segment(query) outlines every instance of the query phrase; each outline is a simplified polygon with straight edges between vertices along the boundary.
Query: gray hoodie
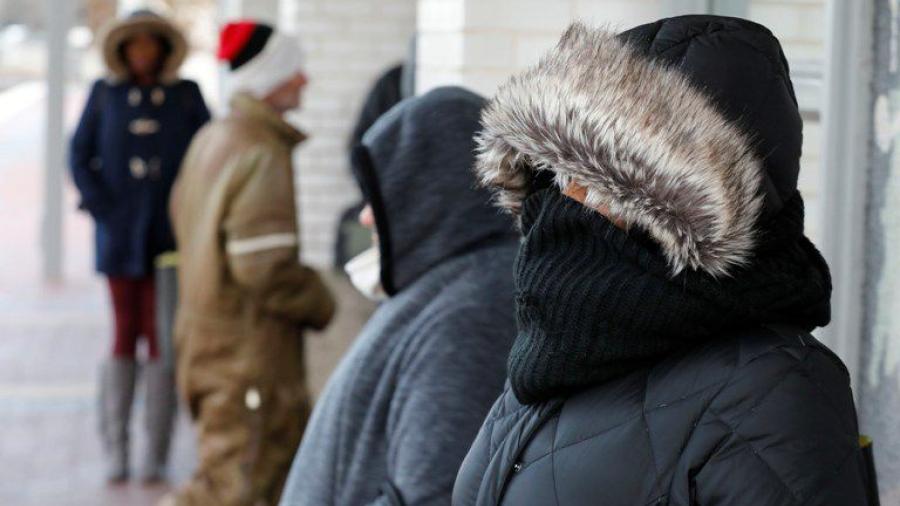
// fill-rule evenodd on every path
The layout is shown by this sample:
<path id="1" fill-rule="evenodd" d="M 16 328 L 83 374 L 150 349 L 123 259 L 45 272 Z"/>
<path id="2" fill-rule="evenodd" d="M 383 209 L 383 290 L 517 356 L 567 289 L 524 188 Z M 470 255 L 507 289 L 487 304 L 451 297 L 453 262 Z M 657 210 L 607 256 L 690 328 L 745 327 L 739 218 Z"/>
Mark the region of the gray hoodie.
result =
<path id="1" fill-rule="evenodd" d="M 382 281 L 390 298 L 380 306 L 332 376 L 306 430 L 283 495 L 283 506 L 449 505 L 456 472 L 505 379 L 505 362 L 515 332 L 512 269 L 518 241 L 511 219 L 492 208 L 489 193 L 478 188 L 471 167 L 483 98 L 460 88 L 442 88 L 398 104 L 368 131 L 356 152 L 354 169 L 363 191 L 374 210 L 382 255 Z"/>

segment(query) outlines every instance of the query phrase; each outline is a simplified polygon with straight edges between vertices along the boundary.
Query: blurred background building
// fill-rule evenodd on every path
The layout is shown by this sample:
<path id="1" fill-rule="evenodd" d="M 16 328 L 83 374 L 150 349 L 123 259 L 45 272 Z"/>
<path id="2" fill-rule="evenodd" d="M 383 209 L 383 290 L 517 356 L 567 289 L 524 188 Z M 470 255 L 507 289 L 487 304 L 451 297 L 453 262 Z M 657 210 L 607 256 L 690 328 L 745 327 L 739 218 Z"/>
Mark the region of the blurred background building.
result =
<path id="1" fill-rule="evenodd" d="M 0 0 L 0 331 L 0 504 L 151 504 L 158 491 L 103 489 L 92 416 L 94 367 L 108 338 L 105 288 L 92 274 L 89 219 L 75 212 L 75 196 L 64 164 L 67 137 L 81 108 L 89 81 L 102 75 L 101 62 L 92 44 L 100 27 L 112 17 L 147 5 L 168 12 L 188 31 L 193 49 L 183 74 L 199 82 L 213 109 L 222 112 L 222 75 L 213 57 L 218 25 L 225 19 L 240 16 L 259 18 L 300 35 L 305 47 L 311 82 L 296 120 L 312 137 L 297 153 L 297 190 L 305 260 L 319 267 L 331 266 L 339 215 L 360 197 L 348 171 L 347 140 L 367 90 L 379 74 L 400 62 L 415 70 L 417 92 L 446 84 L 459 84 L 489 95 L 509 74 L 532 63 L 555 42 L 566 25 L 577 18 L 622 29 L 665 16 L 687 13 L 713 13 L 746 17 L 769 26 L 785 46 L 803 116 L 805 138 L 801 187 L 807 204 L 807 231 L 829 260 L 834 278 L 833 323 L 818 335 L 848 363 L 864 429 L 874 437 L 884 504 L 900 504 L 900 279 L 900 71 L 900 0 L 112 0 Z M 310 341 L 314 384 L 320 386 L 354 332 L 342 328 L 335 337 Z M 185 425 L 176 450 L 176 481 L 189 472 L 192 455 Z M 360 320 L 370 308 L 359 308 Z"/>

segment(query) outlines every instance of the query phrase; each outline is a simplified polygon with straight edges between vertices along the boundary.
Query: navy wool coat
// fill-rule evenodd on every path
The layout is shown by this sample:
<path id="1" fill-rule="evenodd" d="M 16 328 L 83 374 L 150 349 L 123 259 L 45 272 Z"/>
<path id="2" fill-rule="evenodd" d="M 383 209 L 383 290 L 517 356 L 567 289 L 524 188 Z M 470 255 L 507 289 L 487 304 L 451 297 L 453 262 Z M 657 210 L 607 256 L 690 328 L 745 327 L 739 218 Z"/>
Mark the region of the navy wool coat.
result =
<path id="1" fill-rule="evenodd" d="M 169 195 L 183 157 L 193 136 L 210 116 L 197 84 L 186 79 L 143 88 L 127 82 L 113 84 L 104 79 L 94 83 L 86 106 L 71 142 L 70 165 L 74 181 L 81 195 L 80 208 L 89 212 L 95 220 L 96 270 L 109 276 L 140 277 L 150 274 L 154 257 L 175 247 L 168 211 Z"/>

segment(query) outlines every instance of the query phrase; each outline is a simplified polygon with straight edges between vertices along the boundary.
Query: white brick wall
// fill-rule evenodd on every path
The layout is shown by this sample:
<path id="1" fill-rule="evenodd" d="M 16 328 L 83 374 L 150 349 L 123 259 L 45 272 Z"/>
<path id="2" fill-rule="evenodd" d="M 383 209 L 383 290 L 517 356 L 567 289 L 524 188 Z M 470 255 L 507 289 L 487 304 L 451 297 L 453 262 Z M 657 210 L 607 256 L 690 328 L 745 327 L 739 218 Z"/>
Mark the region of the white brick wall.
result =
<path id="1" fill-rule="evenodd" d="M 419 0 L 418 24 L 419 40 L 417 87 L 420 92 L 442 85 L 461 84 L 488 96 L 511 74 L 532 64 L 557 41 L 562 30 L 573 20 L 580 19 L 593 24 L 607 25 L 614 29 L 624 29 L 657 19 L 691 3 L 662 0 Z M 803 76 L 794 80 L 806 118 L 804 130 L 805 142 L 803 153 L 800 186 L 807 203 L 808 230 L 813 237 L 817 236 L 820 181 L 820 123 L 815 118 L 822 86 L 814 80 L 824 58 L 825 0 L 748 0 L 746 16 L 769 27 L 781 40 L 788 58 L 794 68 L 801 68 Z"/>
<path id="2" fill-rule="evenodd" d="M 491 94 L 497 86 L 512 73 L 533 63 L 558 40 L 560 34 L 568 24 L 577 19 L 619 27 L 625 27 L 649 21 L 658 17 L 660 0 L 419 0 L 418 24 L 419 38 L 417 88 L 421 93 L 440 85 L 461 84 L 484 94 Z"/>
<path id="3" fill-rule="evenodd" d="M 304 46 L 310 82 L 303 97 L 303 110 L 293 118 L 311 137 L 297 152 L 295 160 L 303 254 L 304 260 L 315 266 L 331 265 L 335 229 L 340 213 L 359 199 L 359 191 L 349 171 L 347 151 L 347 140 L 365 96 L 374 80 L 387 68 L 404 60 L 416 22 L 416 0 L 280 0 L 279 26 L 284 30 L 298 33 Z"/>
<path id="4" fill-rule="evenodd" d="M 654 21 L 662 15 L 664 2 L 660 0 L 576 0 L 574 13 L 575 17 L 597 24 L 608 24 L 618 29 L 627 29 L 640 24 Z"/>
<path id="5" fill-rule="evenodd" d="M 489 94 L 491 80 L 483 74 L 503 73 L 510 74 L 532 63 L 557 40 L 562 30 L 573 20 L 580 19 L 593 24 L 605 24 L 614 29 L 623 29 L 657 19 L 665 12 L 666 0 L 419 0 L 418 24 L 420 41 L 419 62 L 420 84 L 419 89 L 423 91 L 447 82 L 467 85 L 471 82 L 478 82 L 487 88 L 478 90 Z M 825 0 L 749 0 L 747 17 L 767 25 L 783 42 L 787 56 L 791 62 L 821 60 L 824 54 L 824 21 Z"/>
<path id="6" fill-rule="evenodd" d="M 791 61 L 814 60 L 821 60 L 824 55 L 825 11 L 825 0 L 751 0 L 749 7 L 748 17 L 769 27 L 782 41 L 786 54 Z"/>

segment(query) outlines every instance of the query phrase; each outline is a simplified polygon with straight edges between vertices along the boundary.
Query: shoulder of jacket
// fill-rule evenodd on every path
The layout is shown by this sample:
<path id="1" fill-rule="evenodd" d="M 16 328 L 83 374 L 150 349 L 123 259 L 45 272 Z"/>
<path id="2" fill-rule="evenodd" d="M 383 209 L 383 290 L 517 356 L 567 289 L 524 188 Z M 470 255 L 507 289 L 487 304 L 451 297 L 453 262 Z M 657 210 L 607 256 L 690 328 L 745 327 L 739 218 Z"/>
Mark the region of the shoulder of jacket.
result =
<path id="1" fill-rule="evenodd" d="M 497 313 L 504 308 L 512 308 L 513 301 L 512 286 L 508 286 L 508 293 L 503 295 L 501 286 L 495 286 L 491 297 L 483 296 L 485 284 L 481 284 L 479 289 L 472 289 L 465 280 L 453 279 L 446 283 L 440 283 L 440 293 L 421 307 L 419 313 L 411 322 L 411 329 L 424 340 L 422 343 L 430 347 L 452 350 L 460 347 L 465 348 L 473 359 L 496 355 L 498 347 L 508 348 L 515 334 L 514 319 L 514 312 L 510 309 L 507 316 Z M 501 360 L 506 361 L 505 352 Z M 445 338 L 453 335 L 451 341 Z"/>
<path id="2" fill-rule="evenodd" d="M 201 152 L 208 153 L 212 151 L 225 153 L 221 163 L 231 167 L 229 172 L 243 180 L 254 172 L 257 167 L 290 164 L 290 159 L 284 160 L 282 155 L 272 147 L 265 137 L 256 130 L 233 118 L 225 117 L 213 119 L 199 129 L 192 142 L 192 146 Z"/>
<path id="3" fill-rule="evenodd" d="M 741 330 L 731 331 L 718 338 L 712 339 L 685 352 L 665 359 L 650 368 L 648 383 L 667 383 L 663 380 L 682 375 L 695 375 L 698 370 L 704 371 L 704 376 L 713 382 L 730 383 L 735 381 L 745 374 L 772 367 L 795 365 L 810 357 L 814 357 L 824 360 L 828 367 L 846 375 L 846 369 L 837 356 L 807 332 L 798 329 L 767 327 L 755 327 Z"/>
<path id="4" fill-rule="evenodd" d="M 756 338 L 768 342 L 762 346 L 752 342 L 741 343 L 735 366 L 729 380 L 705 406 L 703 417 L 707 422 L 705 444 L 715 444 L 701 453 L 708 455 L 708 463 L 730 469 L 744 465 L 762 467 L 774 486 L 783 486 L 790 490 L 797 504 L 808 504 L 840 476 L 855 473 L 845 465 L 859 454 L 859 429 L 847 370 L 835 354 L 806 332 L 768 328 Z"/>
<path id="5" fill-rule="evenodd" d="M 609 395 L 610 390 L 630 383 L 643 390 L 645 410 L 694 399 L 701 401 L 709 409 L 716 410 L 718 405 L 733 404 L 736 399 L 752 405 L 755 399 L 762 399 L 781 382 L 796 375 L 802 376 L 802 390 L 824 389 L 831 392 L 849 391 L 849 378 L 846 368 L 832 352 L 806 332 L 781 332 L 760 327 L 735 332 L 695 347 L 683 353 L 671 356 L 645 369 L 634 372 L 619 379 L 590 388 L 567 399 L 566 404 L 579 410 L 597 406 L 595 399 Z"/>
<path id="6" fill-rule="evenodd" d="M 822 370 L 850 379 L 844 363 L 828 348 L 809 333 L 801 329 L 778 326 L 767 326 L 738 332 L 728 338 L 722 343 L 723 347 L 732 351 L 734 355 L 733 374 L 735 380 L 744 374 L 772 367 L 787 366 L 796 370 L 801 364 L 811 361 L 819 362 Z"/>
<path id="7" fill-rule="evenodd" d="M 732 356 L 732 365 L 718 375 L 723 381 L 707 405 L 707 410 L 724 420 L 737 424 L 749 417 L 757 414 L 769 403 L 777 404 L 792 403 L 795 408 L 794 415 L 798 416 L 812 411 L 801 408 L 812 403 L 821 402 L 829 405 L 831 413 L 841 420 L 843 426 L 848 427 L 855 424 L 855 416 L 848 372 L 841 360 L 830 350 L 807 332 L 800 330 L 762 328 L 735 336 L 726 347 Z"/>
<path id="8" fill-rule="evenodd" d="M 514 280 L 506 269 L 512 262 L 518 252 L 518 238 L 511 238 L 507 244 L 499 243 L 495 246 L 462 253 L 430 270 L 419 281 L 424 285 L 440 285 L 442 302 L 441 307 L 448 310 L 469 311 L 475 306 L 485 306 L 486 308 L 513 307 L 514 291 Z M 492 286 L 491 290 L 485 291 L 484 286 Z M 488 310 L 483 307 L 480 312 Z"/>
<path id="9" fill-rule="evenodd" d="M 519 402 L 514 393 L 507 382 L 502 393 L 500 395 L 486 418 L 485 423 L 497 423 L 503 420 L 511 418 L 516 418 L 526 411 L 533 409 L 533 407 Z"/>
<path id="10" fill-rule="evenodd" d="M 233 116 L 227 116 L 211 120 L 205 125 L 205 129 L 227 143 L 229 150 L 236 154 L 259 152 L 273 152 L 270 136 L 265 132 L 249 123 Z"/>

